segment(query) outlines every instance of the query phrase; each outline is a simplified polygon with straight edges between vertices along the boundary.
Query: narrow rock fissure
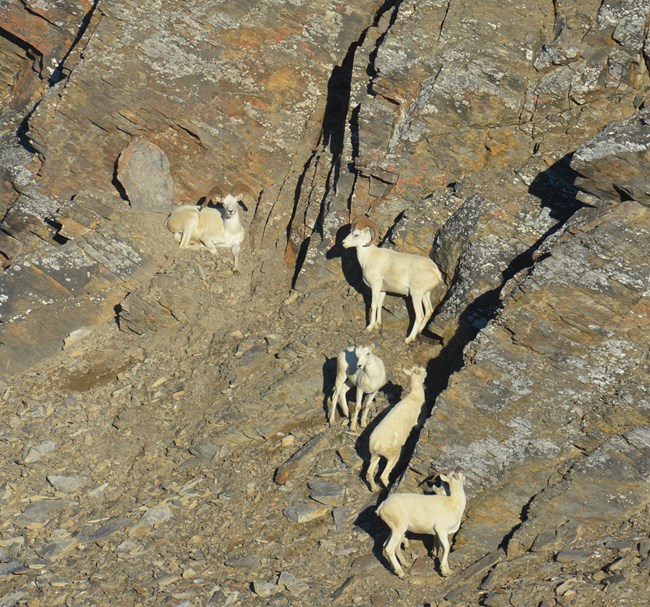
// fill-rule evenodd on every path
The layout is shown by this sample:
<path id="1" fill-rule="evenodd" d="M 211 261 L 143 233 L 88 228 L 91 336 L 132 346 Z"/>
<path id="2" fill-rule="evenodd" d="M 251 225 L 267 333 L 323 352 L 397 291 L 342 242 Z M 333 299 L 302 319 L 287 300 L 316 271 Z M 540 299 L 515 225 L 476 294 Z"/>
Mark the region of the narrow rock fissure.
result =
<path id="1" fill-rule="evenodd" d="M 328 210 L 326 205 L 332 193 L 337 194 L 342 167 L 342 157 L 345 146 L 346 126 L 349 126 L 353 149 L 355 158 L 358 152 L 358 125 L 353 124 L 358 119 L 359 105 L 352 111 L 350 120 L 348 121 L 354 63 L 357 50 L 363 46 L 370 27 L 377 27 L 383 16 L 389 11 L 393 11 L 389 24 L 380 37 L 373 52 L 375 59 L 379 47 L 396 19 L 398 10 L 402 0 L 386 0 L 375 14 L 372 25 L 362 31 L 358 39 L 349 46 L 346 54 L 340 65 L 333 68 L 327 87 L 327 100 L 318 143 L 311 156 L 305 164 L 297 183 L 293 210 L 287 228 L 288 242 L 291 247 L 291 236 L 295 229 L 295 221 L 305 221 L 309 207 L 317 202 L 311 200 L 311 191 L 305 194 L 304 187 L 307 174 L 312 169 L 315 175 L 322 156 L 328 149 L 331 165 L 324 184 L 324 192 L 318 201 L 319 209 L 313 226 L 305 226 L 322 235 L 322 222 Z M 292 283 L 294 287 L 310 246 L 302 241 L 298 246 Z M 371 53 L 367 71 L 371 78 L 369 88 L 376 72 L 374 68 L 374 59 Z M 357 171 L 354 166 L 349 166 L 347 170 L 356 175 Z M 305 207 L 301 212 L 298 208 Z"/>
<path id="2" fill-rule="evenodd" d="M 96 10 L 99 4 L 100 0 L 94 0 L 91 6 L 84 16 L 81 23 L 78 31 L 69 49 L 58 63 L 55 69 L 48 79 L 48 86 L 52 87 L 59 82 L 65 79 L 69 74 L 65 74 L 65 63 L 68 58 L 76 48 L 83 38 L 90 25 Z"/>
<path id="3" fill-rule="evenodd" d="M 530 508 L 537 497 L 536 493 L 524 504 L 519 515 L 519 522 L 506 534 L 504 536 L 498 547 L 502 549 L 507 553 L 508 546 L 515 534 L 529 519 Z"/>
<path id="4" fill-rule="evenodd" d="M 367 92 L 374 97 L 373 84 L 379 73 L 375 65 L 380 48 L 391 28 L 396 21 L 402 0 L 386 0 L 377 13 L 373 24 L 374 28 L 378 26 L 380 21 L 387 12 L 392 11 L 387 27 L 378 38 L 374 48 L 370 54 L 366 72 L 369 78 Z"/>

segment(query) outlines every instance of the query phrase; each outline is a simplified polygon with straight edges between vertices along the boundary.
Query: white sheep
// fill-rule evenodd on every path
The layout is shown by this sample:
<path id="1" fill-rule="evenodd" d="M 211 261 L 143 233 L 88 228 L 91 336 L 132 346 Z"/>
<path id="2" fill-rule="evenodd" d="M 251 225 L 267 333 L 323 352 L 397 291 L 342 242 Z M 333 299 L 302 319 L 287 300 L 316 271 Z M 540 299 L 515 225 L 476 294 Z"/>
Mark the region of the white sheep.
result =
<path id="1" fill-rule="evenodd" d="M 441 474 L 440 478 L 449 485 L 449 495 L 438 493 L 434 495 L 426 495 L 411 493 L 392 493 L 377 509 L 377 513 L 391 529 L 391 534 L 384 546 L 383 552 L 390 562 L 395 572 L 401 579 L 405 575 L 400 563 L 407 564 L 401 549 L 407 531 L 412 533 L 433 535 L 438 541 L 437 555 L 440 562 L 440 574 L 447 577 L 451 572 L 448 562 L 450 547 L 449 536 L 455 534 L 459 529 L 466 504 L 466 497 L 463 485 L 465 477 L 462 472 L 458 471 L 447 474 Z M 440 544 L 443 549 L 442 558 L 439 550 Z"/>
<path id="2" fill-rule="evenodd" d="M 420 366 L 403 371 L 411 377 L 411 392 L 394 406 L 390 410 L 372 432 L 369 439 L 370 462 L 366 474 L 366 478 L 373 492 L 377 489 L 375 477 L 381 456 L 387 460 L 380 479 L 386 488 L 389 483 L 389 475 L 399 460 L 401 451 L 418 419 L 424 400 L 424 383 L 426 376 L 426 370 Z"/>
<path id="3" fill-rule="evenodd" d="M 428 257 L 379 248 L 374 243 L 378 236 L 378 228 L 374 222 L 363 216 L 353 220 L 351 231 L 342 242 L 344 248 L 356 248 L 357 257 L 362 270 L 364 283 L 371 289 L 371 308 L 366 332 L 381 326 L 381 311 L 386 292 L 410 296 L 413 305 L 415 316 L 413 327 L 405 342 L 410 343 L 423 331 L 433 312 L 431 297 L 432 291 L 442 283 L 442 275 L 434 261 Z"/>
<path id="4" fill-rule="evenodd" d="M 217 254 L 217 247 L 230 247 L 233 257 L 233 271 L 239 271 L 239 258 L 241 245 L 245 237 L 245 231 L 241 223 L 237 205 L 242 201 L 243 194 L 220 196 L 217 188 L 213 188 L 206 198 L 207 202 L 213 201 L 221 203 L 221 209 L 185 205 L 181 205 L 175 208 L 168 218 L 165 225 L 174 235 L 175 240 L 180 243 L 180 248 L 194 248 L 198 246 L 204 246 L 213 254 Z"/>
<path id="5" fill-rule="evenodd" d="M 387 381 L 385 366 L 381 358 L 374 353 L 375 345 L 371 344 L 367 346 L 359 346 L 346 348 L 337 355 L 337 373 L 333 392 L 328 402 L 329 412 L 328 416 L 330 425 L 333 424 L 338 401 L 344 416 L 350 417 L 346 397 L 348 390 L 352 387 L 356 387 L 356 406 L 351 419 L 351 429 L 356 432 L 358 425 L 359 413 L 362 408 L 363 412 L 361 419 L 361 428 L 366 426 L 370 407 L 378 391 Z M 362 404 L 364 393 L 365 399 Z"/>

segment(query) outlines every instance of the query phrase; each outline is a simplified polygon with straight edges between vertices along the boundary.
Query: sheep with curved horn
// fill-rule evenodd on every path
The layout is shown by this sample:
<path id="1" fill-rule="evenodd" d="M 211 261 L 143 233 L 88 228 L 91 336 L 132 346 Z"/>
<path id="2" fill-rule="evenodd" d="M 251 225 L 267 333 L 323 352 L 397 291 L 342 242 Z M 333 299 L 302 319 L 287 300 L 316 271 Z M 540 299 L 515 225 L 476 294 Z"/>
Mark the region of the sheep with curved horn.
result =
<path id="1" fill-rule="evenodd" d="M 408 345 L 422 332 L 433 313 L 431 294 L 435 288 L 442 283 L 442 274 L 433 260 L 427 257 L 380 248 L 375 244 L 378 240 L 379 230 L 376 224 L 367 217 L 361 216 L 354 219 L 351 224 L 351 231 L 342 242 L 344 248 L 356 248 L 357 258 L 362 269 L 363 281 L 371 290 L 371 307 L 367 332 L 381 325 L 381 311 L 384 299 L 387 292 L 410 296 L 415 314 L 415 320 L 411 331 L 405 340 Z"/>
<path id="2" fill-rule="evenodd" d="M 216 254 L 218 246 L 230 248 L 233 256 L 233 271 L 237 272 L 239 268 L 239 257 L 241 245 L 246 234 L 239 215 L 238 205 L 242 204 L 242 199 L 248 192 L 238 191 L 235 195 L 229 194 L 223 196 L 220 188 L 216 186 L 210 190 L 205 199 L 206 206 L 182 205 L 174 209 L 168 218 L 165 225 L 174 235 L 175 240 L 179 242 L 180 248 L 192 248 L 196 246 L 205 246 L 211 253 Z M 207 206 L 210 202 L 221 204 L 219 209 Z"/>

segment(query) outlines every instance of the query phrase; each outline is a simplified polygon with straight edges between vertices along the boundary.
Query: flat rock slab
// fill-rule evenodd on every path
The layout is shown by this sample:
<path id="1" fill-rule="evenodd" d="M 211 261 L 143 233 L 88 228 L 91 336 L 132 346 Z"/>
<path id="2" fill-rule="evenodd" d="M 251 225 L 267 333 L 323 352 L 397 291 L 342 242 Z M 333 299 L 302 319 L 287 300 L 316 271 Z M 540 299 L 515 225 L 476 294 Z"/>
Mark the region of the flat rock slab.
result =
<path id="1" fill-rule="evenodd" d="M 331 510 L 326 506 L 321 504 L 311 503 L 298 503 L 284 509 L 283 514 L 292 521 L 298 523 L 306 523 L 324 516 Z"/>
<path id="2" fill-rule="evenodd" d="M 49 484 L 58 491 L 65 493 L 73 493 L 85 486 L 88 482 L 88 477 L 59 475 L 53 474 L 46 477 Z"/>
<path id="3" fill-rule="evenodd" d="M 344 486 L 338 483 L 324 480 L 314 480 L 307 483 L 311 491 L 310 497 L 314 500 L 323 504 L 335 507 L 339 507 L 344 504 L 346 495 L 346 490 Z"/>
<path id="4" fill-rule="evenodd" d="M 15 522 L 16 526 L 23 528 L 40 528 L 47 524 L 49 521 L 61 511 L 73 505 L 71 501 L 54 499 L 52 500 L 43 500 L 32 502 L 21 514 L 16 517 Z"/>
<path id="5" fill-rule="evenodd" d="M 299 595 L 297 594 L 301 594 L 309 589 L 309 585 L 302 580 L 286 572 L 282 572 L 278 580 L 278 585 L 283 586 L 289 593 Z"/>

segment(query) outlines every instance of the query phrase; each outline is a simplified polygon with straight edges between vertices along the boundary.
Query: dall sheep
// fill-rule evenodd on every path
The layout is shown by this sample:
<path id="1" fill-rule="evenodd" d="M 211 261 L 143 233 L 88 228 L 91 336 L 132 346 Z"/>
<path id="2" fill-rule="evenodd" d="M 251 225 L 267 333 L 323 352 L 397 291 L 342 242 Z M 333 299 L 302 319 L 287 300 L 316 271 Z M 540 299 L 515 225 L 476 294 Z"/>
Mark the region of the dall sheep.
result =
<path id="1" fill-rule="evenodd" d="M 417 423 L 424 400 L 424 383 L 426 376 L 426 370 L 420 366 L 403 371 L 411 377 L 411 386 L 410 393 L 395 405 L 391 409 L 371 433 L 369 440 L 370 462 L 366 474 L 366 478 L 372 491 L 378 490 L 375 479 L 380 457 L 384 457 L 387 461 L 380 479 L 386 488 L 389 483 L 389 475 L 399 460 L 401 451 L 413 428 Z"/>
<path id="2" fill-rule="evenodd" d="M 348 391 L 352 387 L 356 387 L 356 407 L 351 418 L 351 427 L 352 431 L 357 431 L 360 410 L 364 409 L 361 418 L 361 428 L 366 426 L 370 407 L 378 391 L 387 381 L 385 366 L 381 358 L 374 353 L 375 345 L 371 344 L 366 346 L 349 347 L 341 351 L 337 357 L 337 373 L 333 392 L 328 402 L 329 413 L 328 411 L 329 424 L 333 425 L 338 401 L 344 416 L 350 417 L 346 396 Z M 364 393 L 365 399 L 362 404 Z"/>
<path id="3" fill-rule="evenodd" d="M 383 552 L 390 562 L 395 572 L 401 579 L 405 576 L 400 563 L 407 564 L 400 547 L 407 532 L 434 535 L 438 541 L 437 555 L 440 562 L 440 574 L 447 577 L 451 572 L 448 562 L 450 547 L 449 537 L 458 531 L 466 504 L 466 497 L 463 485 L 465 477 L 462 472 L 458 471 L 447 474 L 441 474 L 440 478 L 449 485 L 449 495 L 445 494 L 426 495 L 411 493 L 392 493 L 377 509 L 377 513 L 391 529 L 391 534 L 384 546 Z M 439 550 L 440 544 L 443 548 L 442 557 Z"/>
<path id="4" fill-rule="evenodd" d="M 410 343 L 423 331 L 433 312 L 431 297 L 433 290 L 441 284 L 443 279 L 440 270 L 433 260 L 427 257 L 380 248 L 375 244 L 378 236 L 378 229 L 376 224 L 364 216 L 355 219 L 351 225 L 351 231 L 342 242 L 344 248 L 356 248 L 357 257 L 362 270 L 364 283 L 371 289 L 371 308 L 366 332 L 381 326 L 381 311 L 386 292 L 410 296 L 415 314 L 414 326 L 404 342 Z"/>
<path id="5" fill-rule="evenodd" d="M 180 248 L 192 248 L 203 245 L 213 254 L 217 254 L 217 247 L 230 247 L 233 257 L 233 271 L 239 271 L 239 259 L 241 245 L 245 237 L 245 232 L 240 219 L 238 207 L 242 200 L 243 192 L 235 195 L 228 194 L 224 197 L 220 195 L 218 188 L 213 188 L 206 198 L 207 202 L 220 202 L 222 209 L 217 209 L 206 206 L 202 207 L 186 205 L 181 205 L 175 208 L 168 218 L 165 225 L 174 235 L 175 240 L 180 243 Z"/>

